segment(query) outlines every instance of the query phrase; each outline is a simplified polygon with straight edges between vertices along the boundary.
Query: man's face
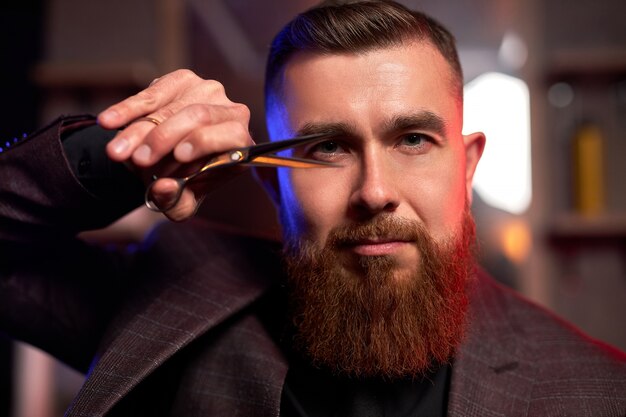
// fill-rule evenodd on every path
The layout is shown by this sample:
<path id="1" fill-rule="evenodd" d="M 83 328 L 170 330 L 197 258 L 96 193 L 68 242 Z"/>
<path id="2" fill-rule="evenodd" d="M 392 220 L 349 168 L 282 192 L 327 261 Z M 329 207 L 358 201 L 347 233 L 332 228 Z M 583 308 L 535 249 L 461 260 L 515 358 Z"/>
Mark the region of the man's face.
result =
<path id="1" fill-rule="evenodd" d="M 423 374 L 434 363 L 448 360 L 462 339 L 467 300 L 464 287 L 472 262 L 473 223 L 467 209 L 473 172 L 485 141 L 482 135 L 461 136 L 461 98 L 455 93 L 448 65 L 435 49 L 426 43 L 413 43 L 359 54 L 329 55 L 301 53 L 292 58 L 284 70 L 281 104 L 269 110 L 270 132 L 274 138 L 307 133 L 328 132 L 329 140 L 294 151 L 295 155 L 337 163 L 341 167 L 278 171 L 281 218 L 284 229 L 291 319 L 295 329 L 294 347 L 316 363 L 338 372 L 359 376 L 383 376 L 389 378 Z"/>
<path id="2" fill-rule="evenodd" d="M 270 132 L 273 137 L 286 137 L 290 135 L 323 131 L 333 133 L 331 141 L 296 151 L 297 155 L 315 158 L 340 164 L 339 168 L 279 170 L 281 220 L 287 237 L 308 239 L 320 247 L 324 246 L 331 230 L 336 227 L 363 222 L 384 214 L 419 222 L 436 242 L 445 242 L 458 234 L 463 220 L 465 204 L 471 193 L 471 179 L 483 145 L 483 135 L 461 136 L 462 108 L 460 97 L 454 92 L 449 65 L 434 47 L 424 42 L 414 42 L 387 49 L 378 49 L 358 54 L 327 55 L 303 53 L 295 54 L 284 70 L 282 105 L 270 113 Z M 420 254 L 412 242 L 382 239 L 364 239 L 341 249 L 340 260 L 348 270 L 360 256 L 388 255 L 395 260 L 398 278 L 414 270 L 420 262 Z"/>

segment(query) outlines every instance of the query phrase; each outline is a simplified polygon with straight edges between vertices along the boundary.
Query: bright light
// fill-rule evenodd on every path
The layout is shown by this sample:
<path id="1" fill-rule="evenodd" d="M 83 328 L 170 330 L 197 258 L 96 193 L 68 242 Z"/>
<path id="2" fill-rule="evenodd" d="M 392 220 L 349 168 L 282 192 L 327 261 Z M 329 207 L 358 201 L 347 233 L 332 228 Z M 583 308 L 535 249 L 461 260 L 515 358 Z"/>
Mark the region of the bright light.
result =
<path id="1" fill-rule="evenodd" d="M 524 212 L 529 206 L 531 198 L 530 127 L 529 92 L 527 86 L 522 80 L 500 73 L 486 73 L 476 78 L 465 86 L 464 111 L 464 125 L 463 132 L 466 134 L 478 131 L 484 132 L 487 138 L 485 150 L 474 177 L 474 189 L 486 203 L 500 209 L 516 214 Z"/>
<path id="2" fill-rule="evenodd" d="M 501 247 L 503 252 L 507 258 L 516 264 L 522 264 L 527 258 L 532 245 L 532 239 L 530 231 L 526 222 L 518 219 L 506 223 L 501 229 Z"/>

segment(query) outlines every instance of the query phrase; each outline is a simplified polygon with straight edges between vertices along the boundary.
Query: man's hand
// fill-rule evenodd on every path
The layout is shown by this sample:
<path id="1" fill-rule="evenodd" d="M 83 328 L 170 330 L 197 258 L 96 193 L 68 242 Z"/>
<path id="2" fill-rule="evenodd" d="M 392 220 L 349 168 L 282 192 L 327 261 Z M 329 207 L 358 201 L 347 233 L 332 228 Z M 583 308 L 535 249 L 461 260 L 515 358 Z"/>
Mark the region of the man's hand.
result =
<path id="1" fill-rule="evenodd" d="M 110 129 L 123 128 L 107 146 L 107 155 L 115 161 L 132 163 L 146 179 L 153 175 L 166 176 L 187 166 L 197 166 L 198 161 L 216 153 L 253 144 L 248 129 L 250 115 L 247 106 L 229 101 L 222 85 L 216 81 L 202 79 L 189 70 L 178 70 L 153 81 L 148 88 L 110 107 L 98 115 L 98 122 L 102 127 Z M 207 182 L 198 181 L 186 189 L 177 205 L 165 213 L 172 220 L 179 221 L 191 217 L 197 209 L 198 202 L 209 191 Z M 156 200 L 166 201 L 173 196 L 174 182 L 163 177 L 153 188 Z M 132 122 L 142 117 L 155 119 L 159 124 L 146 120 Z"/>

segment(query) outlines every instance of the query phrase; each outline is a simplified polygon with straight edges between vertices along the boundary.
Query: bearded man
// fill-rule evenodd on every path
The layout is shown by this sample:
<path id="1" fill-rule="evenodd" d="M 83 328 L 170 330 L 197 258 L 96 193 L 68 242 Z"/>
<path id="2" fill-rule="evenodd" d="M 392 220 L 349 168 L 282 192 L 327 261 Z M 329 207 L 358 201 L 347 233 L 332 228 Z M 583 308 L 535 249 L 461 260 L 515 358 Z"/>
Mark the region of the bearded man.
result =
<path id="1" fill-rule="evenodd" d="M 175 183 L 167 176 L 213 154 L 253 143 L 248 131 L 249 112 L 246 106 L 230 102 L 218 82 L 201 80 L 189 71 L 179 71 L 156 80 L 143 92 L 109 108 L 99 116 L 99 127 L 88 117 L 64 118 L 1 155 L 2 190 L 2 238 L 9 256 L 2 262 L 1 324 L 13 334 L 40 346 L 89 374 L 68 415 L 434 416 L 623 415 L 626 410 L 626 367 L 622 353 L 596 343 L 516 295 L 497 286 L 475 266 L 472 251 L 475 230 L 469 210 L 472 178 L 486 140 L 481 133 L 462 135 L 462 75 L 452 35 L 432 18 L 389 1 L 363 1 L 343 5 L 323 4 L 296 17 L 274 38 L 266 72 L 266 114 L 271 139 L 323 132 L 325 138 L 292 151 L 297 156 L 337 164 L 337 168 L 263 170 L 258 175 L 277 204 L 284 233 L 282 249 L 262 240 L 222 234 L 196 222 L 159 226 L 137 255 L 115 254 L 84 245 L 72 237 L 76 231 L 109 222 L 136 205 L 144 195 L 136 179 L 157 175 L 153 199 L 164 205 L 172 198 Z M 177 204 L 165 212 L 170 219 L 183 220 L 193 215 L 206 192 L 234 170 L 224 169 L 218 178 L 209 175 L 189 186 Z M 112 174 L 84 174 L 84 158 L 101 163 L 105 153 L 113 163 Z"/>

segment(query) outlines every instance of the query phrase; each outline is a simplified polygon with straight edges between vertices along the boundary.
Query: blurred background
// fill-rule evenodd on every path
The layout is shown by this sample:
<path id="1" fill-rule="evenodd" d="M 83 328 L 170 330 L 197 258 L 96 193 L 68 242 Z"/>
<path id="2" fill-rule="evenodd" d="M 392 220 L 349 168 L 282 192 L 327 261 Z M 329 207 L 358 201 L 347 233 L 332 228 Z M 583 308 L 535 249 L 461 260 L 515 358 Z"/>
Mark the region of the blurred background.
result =
<path id="1" fill-rule="evenodd" d="M 465 132 L 483 130 L 489 139 L 476 181 L 473 210 L 478 224 L 481 262 L 495 277 L 570 321 L 594 337 L 626 350 L 626 163 L 626 2 L 619 0 L 405 0 L 401 3 L 428 12 L 456 34 L 466 81 Z M 247 104 L 252 110 L 251 131 L 257 141 L 265 140 L 262 95 L 263 70 L 267 48 L 275 32 L 294 15 L 317 3 L 312 0 L 51 0 L 3 2 L 0 8 L 0 107 L 0 148 L 9 147 L 14 139 L 53 120 L 58 114 L 96 112 L 146 86 L 152 79 L 174 69 L 187 67 L 204 77 L 222 81 L 231 99 Z M 60 416 L 82 382 L 83 376 L 35 349 L 9 340 L 0 333 L 0 415 L 18 417 Z M 243 175 L 204 204 L 199 215 L 230 228 L 253 230 L 264 236 L 278 236 L 274 208 L 250 175 Z M 88 238 L 126 242 L 140 239 L 157 217 L 140 209 L 107 230 L 84 235 Z M 239 200 L 231 199 L 233 187 L 238 187 Z"/>

